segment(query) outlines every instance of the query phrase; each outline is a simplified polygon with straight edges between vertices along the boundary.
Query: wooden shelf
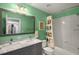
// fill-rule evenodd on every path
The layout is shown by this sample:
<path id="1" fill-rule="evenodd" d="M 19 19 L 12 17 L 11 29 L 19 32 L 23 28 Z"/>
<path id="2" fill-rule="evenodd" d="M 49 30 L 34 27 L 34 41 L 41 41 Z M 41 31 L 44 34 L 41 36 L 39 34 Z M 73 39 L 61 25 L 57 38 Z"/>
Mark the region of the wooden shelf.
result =
<path id="1" fill-rule="evenodd" d="M 51 38 L 53 37 L 46 36 L 46 38 Z"/>
<path id="2" fill-rule="evenodd" d="M 52 47 L 53 48 L 54 47 L 54 43 L 53 34 L 53 24 L 52 19 L 49 15 L 47 18 L 46 25 L 46 33 L 47 33 L 46 37 L 48 41 L 48 47 Z"/>

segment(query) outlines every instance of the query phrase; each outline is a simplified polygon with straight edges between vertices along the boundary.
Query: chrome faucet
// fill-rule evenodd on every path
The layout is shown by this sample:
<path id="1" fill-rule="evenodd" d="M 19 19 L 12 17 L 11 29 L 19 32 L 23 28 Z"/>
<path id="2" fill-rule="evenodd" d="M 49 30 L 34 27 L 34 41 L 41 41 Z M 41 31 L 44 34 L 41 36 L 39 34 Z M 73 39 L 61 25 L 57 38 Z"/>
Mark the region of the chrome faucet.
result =
<path id="1" fill-rule="evenodd" d="M 12 44 L 13 40 L 11 37 L 9 44 Z"/>

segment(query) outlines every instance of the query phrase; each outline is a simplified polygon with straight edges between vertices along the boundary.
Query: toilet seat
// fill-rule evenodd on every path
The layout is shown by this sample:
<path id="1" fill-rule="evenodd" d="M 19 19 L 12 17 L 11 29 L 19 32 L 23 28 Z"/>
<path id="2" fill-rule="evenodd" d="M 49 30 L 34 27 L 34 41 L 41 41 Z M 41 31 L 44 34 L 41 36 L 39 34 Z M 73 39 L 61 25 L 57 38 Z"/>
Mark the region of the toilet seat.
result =
<path id="1" fill-rule="evenodd" d="M 54 49 L 53 49 L 49 47 L 45 47 L 44 49 L 43 47 L 43 53 L 47 55 L 54 55 Z"/>

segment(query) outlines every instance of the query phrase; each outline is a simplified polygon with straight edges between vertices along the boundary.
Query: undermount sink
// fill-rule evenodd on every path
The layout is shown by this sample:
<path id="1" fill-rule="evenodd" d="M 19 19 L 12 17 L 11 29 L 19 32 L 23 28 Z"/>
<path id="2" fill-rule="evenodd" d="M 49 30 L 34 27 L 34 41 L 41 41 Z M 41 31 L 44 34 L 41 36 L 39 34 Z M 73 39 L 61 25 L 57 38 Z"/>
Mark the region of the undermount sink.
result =
<path id="1" fill-rule="evenodd" d="M 21 46 L 23 44 L 28 44 L 26 45 L 30 44 L 34 44 L 34 43 L 38 42 L 38 39 L 33 40 L 27 39 L 26 40 L 14 42 L 10 43 L 5 43 L 7 44 L 0 45 L 0 49 L 1 49 L 8 46 L 8 47 L 12 46 L 10 47 L 15 47 L 20 45 Z"/>
<path id="2" fill-rule="evenodd" d="M 33 40 L 35 39 L 25 39 L 27 40 L 19 41 L 20 44 L 33 44 L 37 42 L 39 40 L 37 39 Z"/>
<path id="3" fill-rule="evenodd" d="M 15 47 L 13 46 L 18 44 L 18 42 L 12 42 L 11 44 L 9 43 L 4 44 L 0 46 L 0 49 L 7 48 L 6 51 L 8 48 L 9 46 L 9 48 L 12 47 L 10 48 Z"/>
<path id="4" fill-rule="evenodd" d="M 19 41 L 20 45 L 21 44 L 29 43 L 31 41 L 29 40 L 22 40 L 24 41 Z"/>
<path id="5" fill-rule="evenodd" d="M 9 46 L 9 48 L 15 48 L 13 47 L 20 46 L 22 44 L 28 43 L 30 40 L 22 40 L 24 41 L 20 41 L 8 43 L 1 45 L 0 46 L 0 50 L 2 50 L 2 49 L 7 47 L 6 51 L 7 50 Z"/>

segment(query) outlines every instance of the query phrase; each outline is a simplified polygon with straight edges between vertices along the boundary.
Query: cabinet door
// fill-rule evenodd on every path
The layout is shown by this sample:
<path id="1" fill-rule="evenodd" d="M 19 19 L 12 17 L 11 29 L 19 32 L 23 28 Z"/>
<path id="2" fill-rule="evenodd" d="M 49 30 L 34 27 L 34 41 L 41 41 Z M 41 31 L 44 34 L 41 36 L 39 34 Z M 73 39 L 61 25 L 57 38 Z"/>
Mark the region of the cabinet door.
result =
<path id="1" fill-rule="evenodd" d="M 32 55 L 42 55 L 42 43 L 37 43 L 39 44 L 36 44 L 32 46 L 32 50 L 30 51 L 32 51 Z"/>

